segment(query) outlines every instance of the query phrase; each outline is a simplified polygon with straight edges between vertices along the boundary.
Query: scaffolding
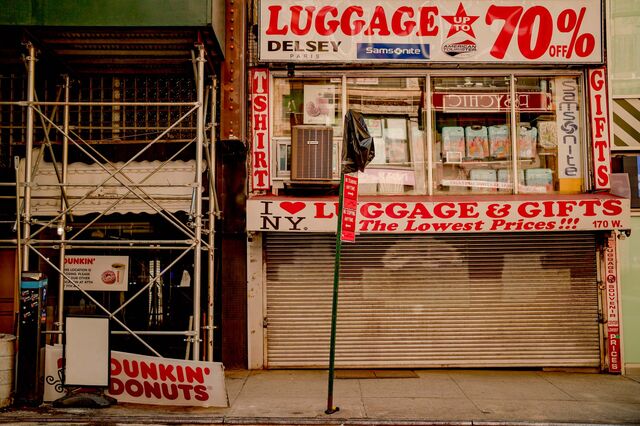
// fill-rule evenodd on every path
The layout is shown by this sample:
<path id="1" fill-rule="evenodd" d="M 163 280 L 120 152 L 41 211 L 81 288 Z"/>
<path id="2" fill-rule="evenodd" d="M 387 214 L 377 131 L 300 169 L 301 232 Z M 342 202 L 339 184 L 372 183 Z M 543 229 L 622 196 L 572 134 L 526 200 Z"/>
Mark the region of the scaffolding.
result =
<path id="1" fill-rule="evenodd" d="M 25 143 L 24 159 L 16 160 L 16 239 L 3 241 L 15 244 L 21 271 L 30 271 L 37 262 L 58 273 L 57 312 L 53 330 L 48 330 L 60 344 L 64 330 L 65 288 L 71 286 L 112 321 L 112 333 L 129 335 L 156 356 L 163 357 L 162 350 L 148 341 L 153 336 L 185 336 L 188 358 L 212 360 L 214 335 L 215 225 L 220 214 L 215 194 L 215 153 L 217 84 L 214 76 L 205 88 L 206 51 L 202 44 L 196 44 L 193 56 L 195 85 L 186 84 L 184 90 L 195 89 L 195 99 L 188 101 L 135 99 L 139 93 L 147 91 L 148 87 L 139 88 L 135 78 L 131 88 L 117 78 L 109 89 L 117 88 L 117 95 L 104 96 L 104 87 L 98 90 L 99 95 L 82 99 L 78 89 L 76 99 L 72 99 L 72 83 L 68 75 L 62 76 L 64 82 L 57 92 L 55 101 L 39 101 L 36 92 L 36 50 L 33 44 L 26 43 L 26 100 L 0 101 L 0 107 L 10 108 L 12 118 L 18 107 L 24 109 L 26 125 L 23 130 Z M 151 260 L 148 265 L 147 282 L 126 299 L 122 295 L 115 309 L 81 286 L 74 277 L 65 272 L 65 257 L 73 250 L 96 251 L 149 252 L 148 259 L 163 251 L 171 257 Z M 122 205 L 136 201 L 181 238 L 135 239 L 133 231 L 128 237 L 114 240 L 87 238 L 89 230 L 102 226 L 111 213 L 123 212 Z M 192 288 L 191 312 L 187 329 L 157 330 L 163 319 L 163 283 L 172 267 L 192 258 L 192 273 L 182 276 L 181 286 Z M 165 183 L 154 181 L 154 177 L 167 171 L 174 162 L 186 156 L 194 162 L 192 182 L 182 185 L 190 195 L 184 202 L 189 206 L 187 216 L 175 213 L 175 198 L 158 196 L 158 187 L 172 190 L 179 186 L 167 178 Z M 34 194 L 38 192 L 38 166 L 43 160 L 45 147 L 51 158 L 57 181 L 55 194 L 47 200 L 58 202 L 57 214 L 36 217 Z M 125 308 L 145 295 L 149 298 L 147 328 L 129 327 L 123 314 Z M 81 183 L 70 179 L 70 160 L 79 157 L 101 171 L 98 183 Z M 130 166 L 154 154 L 152 149 L 169 139 L 172 151 L 146 169 L 144 175 L 129 173 Z M 117 144 L 128 149 L 131 155 L 125 162 L 112 161 L 94 146 L 105 143 Z M 100 199 L 99 207 L 84 225 L 73 220 L 85 202 Z M 54 132 L 60 144 L 61 158 L 57 160 L 49 132 Z M 202 318 L 203 280 L 206 285 L 206 315 Z M 36 132 L 42 139 L 40 148 L 35 150 L 34 139 Z M 96 115 L 112 117 L 111 123 L 93 119 Z M 102 194 L 107 190 L 116 195 L 105 200 Z M 53 253 L 58 254 L 57 262 L 49 257 Z M 51 237 L 52 229 L 56 230 L 57 238 Z M 42 128 L 36 129 L 36 119 Z"/>

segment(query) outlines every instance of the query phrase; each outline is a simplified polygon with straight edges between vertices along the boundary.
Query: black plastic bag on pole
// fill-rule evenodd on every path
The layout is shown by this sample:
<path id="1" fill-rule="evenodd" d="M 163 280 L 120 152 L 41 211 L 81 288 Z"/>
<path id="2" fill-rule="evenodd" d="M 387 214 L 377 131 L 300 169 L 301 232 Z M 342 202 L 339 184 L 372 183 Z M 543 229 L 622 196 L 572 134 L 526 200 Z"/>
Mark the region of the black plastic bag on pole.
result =
<path id="1" fill-rule="evenodd" d="M 365 167 L 372 161 L 375 156 L 374 142 L 369 132 L 362 114 L 352 110 L 348 110 L 344 118 L 342 158 L 342 173 L 346 174 L 358 171 L 364 171 Z"/>

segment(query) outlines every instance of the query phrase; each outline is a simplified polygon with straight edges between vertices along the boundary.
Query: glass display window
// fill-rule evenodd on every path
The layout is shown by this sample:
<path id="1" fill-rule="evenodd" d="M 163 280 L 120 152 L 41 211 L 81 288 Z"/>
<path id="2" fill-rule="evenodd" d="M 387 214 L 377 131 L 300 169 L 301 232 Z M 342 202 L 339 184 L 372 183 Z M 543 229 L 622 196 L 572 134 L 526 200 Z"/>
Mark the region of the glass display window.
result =
<path id="1" fill-rule="evenodd" d="M 426 140 L 422 125 L 425 78 L 391 77 L 347 78 L 347 108 L 363 114 L 369 132 L 373 138 L 375 147 L 375 157 L 365 171 L 360 174 L 360 185 L 359 190 L 361 194 L 426 194 L 425 144 Z"/>
<path id="2" fill-rule="evenodd" d="M 513 187 L 512 147 L 510 127 L 511 118 L 510 87 L 510 78 L 503 76 L 483 77 L 435 77 L 431 79 L 432 148 L 434 193 L 439 194 L 493 193 L 502 192 L 511 192 Z"/>
<path id="3" fill-rule="evenodd" d="M 518 165 L 524 176 L 524 181 L 520 183 L 519 191 L 523 193 L 581 193 L 584 189 L 584 123 L 582 107 L 582 90 L 579 78 L 575 76 L 532 77 L 518 75 L 516 88 L 519 103 L 516 104 L 517 122 L 517 149 Z"/>
<path id="4" fill-rule="evenodd" d="M 395 75 L 373 76 L 361 73 L 328 73 L 322 77 L 307 75 L 297 76 L 275 75 L 272 80 L 271 125 L 271 146 L 276 185 L 281 188 L 298 183 L 324 181 L 334 185 L 339 179 L 344 113 L 349 109 L 362 113 L 375 145 L 376 156 L 364 173 L 360 173 L 360 193 L 364 195 L 441 195 L 539 193 L 580 193 L 587 190 L 586 115 L 582 75 L 574 72 L 534 74 L 522 71 L 517 74 L 496 71 L 465 76 L 458 71 L 405 76 Z"/>
<path id="5" fill-rule="evenodd" d="M 510 76 L 436 77 L 431 78 L 431 105 L 433 153 L 433 192 L 437 194 L 492 193 L 514 193 L 516 184 L 519 193 L 579 193 L 584 191 L 584 135 L 583 96 L 579 76 L 514 76 L 515 88 L 511 88 Z M 515 93 L 516 102 L 512 107 L 511 92 Z"/>

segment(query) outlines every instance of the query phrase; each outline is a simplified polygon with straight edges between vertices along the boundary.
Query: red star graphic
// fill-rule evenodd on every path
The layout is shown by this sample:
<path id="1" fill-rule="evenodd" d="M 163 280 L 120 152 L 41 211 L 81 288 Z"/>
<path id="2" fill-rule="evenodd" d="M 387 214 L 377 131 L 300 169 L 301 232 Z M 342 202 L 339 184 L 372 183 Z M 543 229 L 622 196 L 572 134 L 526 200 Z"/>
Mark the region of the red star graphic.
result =
<path id="1" fill-rule="evenodd" d="M 463 31 L 475 39 L 475 35 L 472 28 L 472 24 L 480 17 L 478 16 L 468 16 L 461 2 L 454 16 L 443 16 L 444 20 L 446 20 L 451 26 L 447 38 L 448 38 L 460 31 Z"/>

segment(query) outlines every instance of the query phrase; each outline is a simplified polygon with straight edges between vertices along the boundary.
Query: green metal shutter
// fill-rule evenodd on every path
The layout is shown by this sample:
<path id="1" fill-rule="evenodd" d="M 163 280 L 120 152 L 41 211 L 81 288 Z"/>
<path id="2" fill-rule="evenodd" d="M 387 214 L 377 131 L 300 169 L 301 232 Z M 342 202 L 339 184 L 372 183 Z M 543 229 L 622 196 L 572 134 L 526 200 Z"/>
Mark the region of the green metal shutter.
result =
<path id="1" fill-rule="evenodd" d="M 600 361 L 595 246 L 594 234 L 585 233 L 550 233 L 542 234 L 408 235 L 359 235 L 356 244 L 343 244 L 337 335 L 336 366 L 344 368 L 443 367 L 541 367 L 550 366 L 599 367 Z M 267 233 L 265 238 L 267 327 L 267 367 L 272 368 L 325 368 L 328 362 L 335 239 L 330 234 Z"/>

